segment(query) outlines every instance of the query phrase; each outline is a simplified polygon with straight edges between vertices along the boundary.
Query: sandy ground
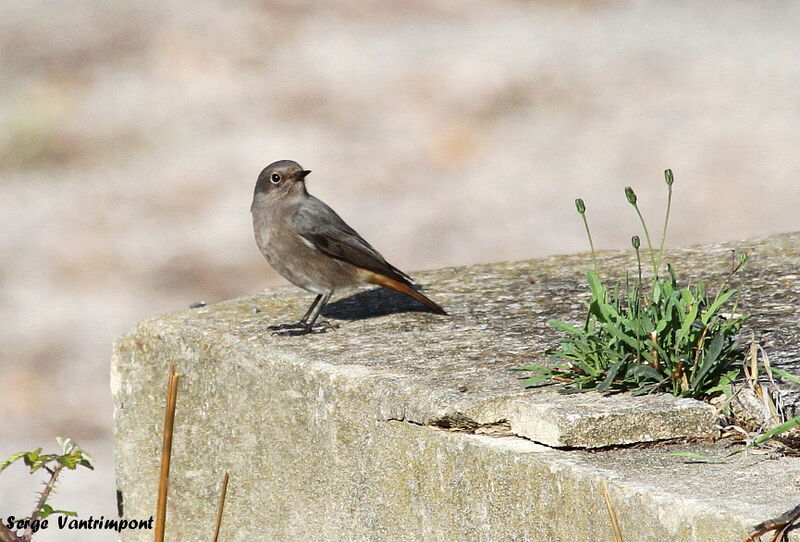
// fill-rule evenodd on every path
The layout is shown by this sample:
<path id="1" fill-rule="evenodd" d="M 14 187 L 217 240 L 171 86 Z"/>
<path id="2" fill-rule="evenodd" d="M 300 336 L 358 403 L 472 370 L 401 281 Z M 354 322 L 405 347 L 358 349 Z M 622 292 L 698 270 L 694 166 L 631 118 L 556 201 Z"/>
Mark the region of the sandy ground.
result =
<path id="1" fill-rule="evenodd" d="M 307 181 L 311 191 L 332 205 L 394 264 L 406 270 L 571 252 L 587 247 L 572 199 L 584 197 L 598 246 L 625 247 L 638 225 L 621 192 L 625 184 L 636 187 L 645 214 L 659 224 L 663 207 L 662 169 L 673 167 L 677 181 L 670 244 L 706 243 L 798 229 L 800 154 L 800 3 L 690 2 L 595 2 L 443 1 L 382 3 L 150 1 L 124 3 L 87 0 L 77 3 L 60 1 L 0 2 L 0 263 L 0 412 L 0 456 L 40 445 L 54 447 L 57 434 L 74 437 L 97 457 L 97 472 L 68 473 L 54 504 L 86 515 L 115 513 L 108 364 L 112 340 L 138 320 L 201 300 L 211 302 L 283 283 L 265 264 L 253 243 L 248 206 L 257 172 L 272 160 L 289 158 L 314 171 Z M 34 495 L 20 466 L 0 474 L 0 516 L 27 514 Z M 97 533 L 79 536 L 50 530 L 35 540 L 112 540 Z"/>

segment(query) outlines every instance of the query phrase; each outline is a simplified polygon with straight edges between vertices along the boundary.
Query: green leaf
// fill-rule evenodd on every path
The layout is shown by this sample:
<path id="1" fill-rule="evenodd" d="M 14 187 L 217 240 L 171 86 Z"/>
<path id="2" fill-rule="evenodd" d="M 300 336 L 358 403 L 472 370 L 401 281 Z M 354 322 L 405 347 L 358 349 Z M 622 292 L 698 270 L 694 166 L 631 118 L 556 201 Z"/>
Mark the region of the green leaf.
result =
<path id="1" fill-rule="evenodd" d="M 671 264 L 667 264 L 667 268 L 669 276 L 674 287 L 677 283 L 677 279 L 673 268 Z"/>
<path id="2" fill-rule="evenodd" d="M 658 320 L 654 330 L 657 335 L 659 335 L 666 329 L 669 322 L 668 317 L 668 313 L 666 317 Z"/>
<path id="3" fill-rule="evenodd" d="M 680 346 L 684 342 L 690 331 L 692 325 L 695 321 L 697 317 L 698 308 L 696 304 L 693 304 L 688 312 L 684 312 L 681 326 L 679 332 L 677 333 L 676 344 Z"/>
<path id="4" fill-rule="evenodd" d="M 37 461 L 42 450 L 42 448 L 36 448 L 38 449 L 25 453 L 24 460 L 25 464 L 30 467 Z"/>
<path id="5" fill-rule="evenodd" d="M 39 516 L 43 519 L 52 514 L 62 514 L 68 516 L 77 516 L 78 514 L 73 511 L 61 510 L 53 509 L 49 504 L 44 504 L 42 508 L 41 508 L 39 512 Z"/>
<path id="6" fill-rule="evenodd" d="M 26 456 L 27 452 L 19 452 L 12 455 L 3 461 L 0 465 L 0 473 L 2 471 L 13 463 L 22 458 Z"/>
<path id="7" fill-rule="evenodd" d="M 593 300 L 589 306 L 590 314 L 596 316 L 594 317 L 602 323 L 615 322 L 619 319 L 619 314 L 613 306 L 609 304 L 600 302 Z"/>
<path id="8" fill-rule="evenodd" d="M 698 304 L 707 302 L 706 297 L 705 283 L 702 280 L 695 285 L 695 299 L 697 300 Z"/>
<path id="9" fill-rule="evenodd" d="M 548 367 L 540 365 L 530 365 L 528 366 L 524 366 L 512 367 L 511 370 L 524 371 L 531 371 L 535 372 L 548 373 L 548 374 L 552 373 L 552 369 Z"/>
<path id="10" fill-rule="evenodd" d="M 587 361 L 591 360 L 576 359 L 572 361 L 579 367 L 579 368 L 592 377 L 596 378 L 600 375 L 602 370 L 595 365 Z"/>
<path id="11" fill-rule="evenodd" d="M 690 379 L 690 388 L 695 389 L 703 382 L 706 376 L 714 366 L 721 351 L 723 346 L 724 337 L 721 333 L 714 336 L 709 345 L 708 350 L 702 360 L 699 369 L 694 372 Z"/>
<path id="12" fill-rule="evenodd" d="M 581 336 L 585 335 L 585 331 L 584 331 L 564 322 L 552 319 L 547 321 L 548 324 L 553 327 L 560 331 L 565 332 L 572 335 Z"/>
<path id="13" fill-rule="evenodd" d="M 596 388 L 598 392 L 605 392 L 613 382 L 620 369 L 625 362 L 624 358 L 619 360 L 612 364 L 607 373 L 604 379 L 598 384 Z"/>
<path id="14" fill-rule="evenodd" d="M 41 518 L 45 518 L 54 512 L 54 510 L 50 505 L 46 504 L 45 503 L 39 511 L 39 515 Z"/>
<path id="15" fill-rule="evenodd" d="M 636 339 L 625 334 L 615 326 L 611 324 L 604 323 L 600 326 L 611 335 L 623 342 L 627 344 L 632 348 L 638 352 L 643 348 L 641 342 Z"/>
<path id="16" fill-rule="evenodd" d="M 708 322 L 708 321 L 717 311 L 737 290 L 733 289 L 718 293 L 716 298 L 712 304 L 701 316 L 701 321 L 705 326 Z"/>
<path id="17" fill-rule="evenodd" d="M 58 436 L 60 437 L 56 437 L 57 442 L 62 450 L 62 455 L 67 455 L 71 454 L 75 447 L 71 442 L 71 438 L 65 438 Z"/>
<path id="18" fill-rule="evenodd" d="M 78 464 L 79 458 L 72 455 L 65 456 L 59 456 L 57 461 L 69 469 L 74 470 Z"/>
<path id="19" fill-rule="evenodd" d="M 527 388 L 527 387 L 531 387 L 541 383 L 552 379 L 552 375 L 547 375 L 541 374 L 539 375 L 532 376 L 523 380 L 523 386 Z"/>
<path id="20" fill-rule="evenodd" d="M 726 397 L 730 397 L 732 393 L 732 386 L 734 382 L 738 377 L 741 371 L 741 368 L 737 368 L 724 374 L 720 379 L 718 384 L 705 392 L 706 395 L 710 396 L 720 392 L 725 394 Z"/>
<path id="21" fill-rule="evenodd" d="M 664 376 L 655 369 L 647 365 L 641 364 L 636 364 L 635 366 L 629 369 L 630 372 L 645 379 L 650 381 L 659 382 L 664 379 Z"/>
<path id="22" fill-rule="evenodd" d="M 591 292 L 594 299 L 604 303 L 606 300 L 606 290 L 601 281 L 596 271 L 590 269 L 587 273 L 587 282 Z"/>

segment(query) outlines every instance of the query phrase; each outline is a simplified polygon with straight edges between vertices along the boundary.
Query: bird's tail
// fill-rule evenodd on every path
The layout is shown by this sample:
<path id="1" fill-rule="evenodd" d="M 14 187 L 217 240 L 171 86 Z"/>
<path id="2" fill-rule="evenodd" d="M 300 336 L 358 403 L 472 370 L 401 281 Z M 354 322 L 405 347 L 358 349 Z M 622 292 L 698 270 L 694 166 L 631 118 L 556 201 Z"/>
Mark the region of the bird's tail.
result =
<path id="1" fill-rule="evenodd" d="M 447 313 L 443 308 L 408 284 L 398 281 L 377 273 L 373 273 L 367 278 L 367 282 L 388 288 L 408 295 L 423 304 L 436 314 L 447 315 Z"/>

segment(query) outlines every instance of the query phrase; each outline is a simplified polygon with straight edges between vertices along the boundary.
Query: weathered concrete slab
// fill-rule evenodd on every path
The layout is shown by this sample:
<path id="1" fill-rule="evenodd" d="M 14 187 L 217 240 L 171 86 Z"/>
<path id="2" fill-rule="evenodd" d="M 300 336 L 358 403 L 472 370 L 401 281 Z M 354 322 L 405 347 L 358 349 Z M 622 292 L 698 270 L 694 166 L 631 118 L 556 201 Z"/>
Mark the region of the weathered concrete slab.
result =
<path id="1" fill-rule="evenodd" d="M 800 498 L 798 460 L 763 461 L 761 457 L 741 457 L 720 465 L 689 464 L 661 452 L 697 448 L 674 445 L 643 449 L 556 450 L 535 444 L 532 439 L 558 446 L 592 446 L 669 438 L 666 426 L 704 435 L 713 419 L 707 406 L 661 398 L 646 404 L 628 399 L 554 395 L 550 390 L 520 390 L 517 375 L 508 368 L 535 360 L 558 339 L 545 323 L 549 317 L 568 318 L 571 308 L 563 306 L 582 286 L 585 258 L 573 256 L 436 271 L 419 277 L 431 295 L 452 313 L 451 318 L 413 312 L 413 302 L 383 291 L 346 292 L 323 315 L 341 327 L 323 335 L 278 338 L 267 331 L 266 326 L 302 315 L 308 301 L 291 288 L 164 316 L 143 323 L 117 342 L 112 369 L 119 483 L 128 516 L 149 516 L 154 508 L 166 367 L 173 360 L 183 376 L 178 401 L 168 539 L 201 540 L 212 531 L 212 507 L 223 470 L 233 473 L 224 540 L 613 540 L 597 484 L 607 479 L 625 534 L 635 540 L 739 540 L 750 525 L 780 513 Z M 769 268 L 770 278 L 788 276 L 800 258 L 800 236 L 782 236 L 745 244 L 769 251 L 768 260 L 755 253 L 751 269 Z M 780 297 L 761 295 L 766 312 L 780 305 L 775 317 L 784 326 L 770 330 L 773 346 L 796 333 L 798 302 L 791 308 L 793 292 L 782 291 Z M 727 246 L 705 250 L 689 249 L 676 254 L 722 275 Z M 620 270 L 627 257 L 606 257 L 607 265 Z M 466 434 L 445 429 L 465 429 L 494 436 Z M 127 542 L 142 534 L 127 533 Z"/>
<path id="2" fill-rule="evenodd" d="M 719 432 L 715 427 L 718 418 L 715 407 L 691 399 L 677 399 L 668 395 L 637 397 L 626 395 L 602 396 L 596 393 L 588 393 L 576 395 L 564 395 L 553 392 L 540 392 L 521 397 L 499 398 L 476 408 L 473 418 L 480 422 L 490 424 L 492 419 L 507 421 L 511 433 L 549 446 L 594 448 L 688 437 L 714 437 Z"/>

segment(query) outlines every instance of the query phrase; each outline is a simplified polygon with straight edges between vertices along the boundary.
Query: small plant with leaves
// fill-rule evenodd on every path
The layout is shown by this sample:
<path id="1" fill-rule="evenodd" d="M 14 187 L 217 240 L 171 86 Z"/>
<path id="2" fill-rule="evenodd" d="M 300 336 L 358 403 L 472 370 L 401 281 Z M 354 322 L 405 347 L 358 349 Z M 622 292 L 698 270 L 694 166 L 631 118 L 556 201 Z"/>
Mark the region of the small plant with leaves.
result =
<path id="1" fill-rule="evenodd" d="M 589 300 L 587 313 L 582 328 L 555 319 L 548 322 L 566 335 L 558 348 L 547 352 L 557 361 L 553 367 L 535 365 L 517 368 L 532 373 L 524 382 L 527 387 L 549 381 L 566 382 L 565 392 L 595 391 L 604 392 L 631 391 L 634 395 L 667 391 L 675 396 L 701 398 L 728 391 L 740 372 L 743 358 L 737 347 L 736 336 L 747 316 L 736 315 L 735 289 L 729 285 L 747 262 L 748 255 L 745 251 L 735 257 L 728 275 L 716 293 L 711 296 L 703 282 L 681 288 L 673 268 L 667 264 L 666 277 L 660 274 L 671 205 L 674 178 L 670 169 L 665 174 L 668 196 L 662 234 L 658 248 L 654 248 L 647 225 L 638 207 L 638 198 L 631 187 L 625 187 L 626 200 L 634 207 L 644 231 L 652 277 L 648 280 L 643 276 L 640 237 L 630 239 L 637 261 L 636 277 L 608 287 L 600 278 L 583 200 L 576 200 L 576 208 L 582 219 L 592 248 L 593 269 L 588 271 Z M 731 303 L 733 307 L 727 315 L 723 310 Z"/>
<path id="2" fill-rule="evenodd" d="M 62 514 L 70 516 L 76 516 L 76 512 L 64 510 L 54 510 L 47 502 L 53 491 L 63 469 L 74 470 L 80 466 L 93 470 L 93 459 L 79 447 L 68 439 L 59 438 L 57 440 L 61 450 L 61 454 L 42 454 L 42 448 L 27 452 L 19 452 L 12 455 L 0 463 L 0 472 L 19 460 L 23 461 L 32 474 L 42 469 L 48 473 L 44 488 L 40 495 L 35 508 L 30 517 L 13 521 L 14 529 L 9 529 L 6 524 L 0 524 L 0 542 L 30 542 L 34 534 L 43 524 L 48 516 L 52 514 Z M 24 531 L 22 535 L 16 534 L 20 530 Z"/>

